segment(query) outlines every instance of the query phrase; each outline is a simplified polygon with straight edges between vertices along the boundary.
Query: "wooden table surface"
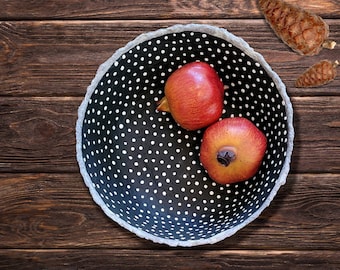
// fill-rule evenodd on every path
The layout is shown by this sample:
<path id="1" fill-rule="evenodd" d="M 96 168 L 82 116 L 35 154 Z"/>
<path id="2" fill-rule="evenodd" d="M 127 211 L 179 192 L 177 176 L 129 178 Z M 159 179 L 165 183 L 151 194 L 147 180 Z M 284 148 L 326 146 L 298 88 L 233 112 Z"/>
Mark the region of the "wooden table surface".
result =
<path id="1" fill-rule="evenodd" d="M 256 269 L 340 269 L 340 77 L 327 86 L 310 89 L 294 88 L 294 81 L 299 74 L 312 64 L 322 59 L 340 59 L 340 48 L 325 50 L 315 57 L 303 57 L 293 52 L 276 37 L 259 12 L 257 1 L 205 0 L 170 0 L 78 1 L 74 0 L 44 1 L 0 0 L 0 241 L 0 268 L 9 269 Z M 257 51 L 261 53 L 285 83 L 294 108 L 294 125 L 296 134 L 290 174 L 272 203 L 256 220 L 231 237 L 216 244 L 187 248 L 170 247 L 139 238 L 109 219 L 93 201 L 80 175 L 75 152 L 75 129 L 77 110 L 98 67 L 117 50 L 139 34 L 180 23 L 192 22 L 209 24 L 225 28 L 246 41 Z M 340 43 L 340 4 L 338 0 L 288 0 L 322 16 L 330 26 L 330 37 Z"/>

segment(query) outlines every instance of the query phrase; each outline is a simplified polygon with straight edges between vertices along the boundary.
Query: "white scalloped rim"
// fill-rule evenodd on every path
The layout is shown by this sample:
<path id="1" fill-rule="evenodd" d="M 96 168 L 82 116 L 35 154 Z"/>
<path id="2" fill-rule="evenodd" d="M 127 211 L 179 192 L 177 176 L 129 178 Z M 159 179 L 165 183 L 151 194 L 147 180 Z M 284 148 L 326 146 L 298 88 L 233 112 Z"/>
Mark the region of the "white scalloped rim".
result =
<path id="1" fill-rule="evenodd" d="M 293 123 L 293 110 L 291 102 L 287 94 L 285 86 L 277 74 L 276 74 L 265 60 L 262 55 L 256 52 L 241 38 L 237 37 L 229 32 L 225 29 L 209 25 L 199 24 L 187 24 L 185 25 L 175 25 L 168 28 L 158 30 L 140 35 L 123 47 L 118 50 L 105 62 L 99 66 L 95 77 L 87 88 L 87 92 L 78 110 L 78 119 L 76 125 L 76 149 L 77 159 L 83 179 L 91 194 L 95 202 L 101 207 L 105 214 L 121 226 L 134 233 L 138 236 L 152 241 L 156 243 L 166 244 L 170 246 L 185 246 L 187 247 L 208 244 L 213 244 L 233 235 L 239 230 L 255 220 L 262 212 L 265 208 L 269 206 L 281 186 L 285 184 L 290 168 L 291 157 L 293 149 L 294 132 Z M 261 64 L 268 74 L 273 80 L 284 102 L 287 116 L 288 135 L 287 154 L 280 174 L 273 189 L 268 197 L 257 211 L 242 223 L 234 227 L 207 239 L 193 240 L 184 241 L 178 240 L 171 240 L 157 237 L 140 229 L 133 227 L 111 211 L 105 204 L 98 193 L 93 186 L 91 179 L 86 169 L 82 154 L 82 128 L 86 110 L 89 100 L 91 96 L 101 79 L 113 64 L 120 56 L 139 44 L 151 39 L 171 33 L 178 33 L 184 31 L 191 31 L 205 33 L 225 40 L 229 42 L 240 49 L 246 54 Z"/>

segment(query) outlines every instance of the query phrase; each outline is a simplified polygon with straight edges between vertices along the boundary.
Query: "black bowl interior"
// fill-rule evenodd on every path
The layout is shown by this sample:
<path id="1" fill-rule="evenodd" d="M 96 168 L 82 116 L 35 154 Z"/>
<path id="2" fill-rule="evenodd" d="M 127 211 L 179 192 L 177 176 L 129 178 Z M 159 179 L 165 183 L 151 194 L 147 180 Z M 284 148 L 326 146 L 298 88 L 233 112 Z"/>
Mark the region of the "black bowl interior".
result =
<path id="1" fill-rule="evenodd" d="M 175 33 L 168 33 L 143 42 L 126 51 L 116 60 L 101 79 L 88 100 L 82 124 L 81 140 L 82 158 L 92 186 L 96 191 L 105 206 L 117 220 L 138 231 L 143 232 L 150 238 L 187 242 L 211 238 L 241 225 L 254 215 L 270 195 L 281 172 L 287 152 L 288 135 L 285 103 L 272 79 L 258 62 L 228 41 L 210 34 L 197 31 L 184 31 Z M 166 80 L 171 73 L 182 65 L 195 61 L 204 61 L 214 67 L 223 81 L 229 88 L 225 94 L 225 107 L 222 118 L 240 116 L 248 118 L 261 130 L 265 133 L 268 140 L 268 147 L 261 168 L 254 177 L 238 184 L 218 185 L 211 180 L 199 162 L 199 150 L 201 138 L 204 130 L 190 132 L 179 127 L 169 114 L 156 111 L 157 102 L 164 95 L 163 88 Z"/>

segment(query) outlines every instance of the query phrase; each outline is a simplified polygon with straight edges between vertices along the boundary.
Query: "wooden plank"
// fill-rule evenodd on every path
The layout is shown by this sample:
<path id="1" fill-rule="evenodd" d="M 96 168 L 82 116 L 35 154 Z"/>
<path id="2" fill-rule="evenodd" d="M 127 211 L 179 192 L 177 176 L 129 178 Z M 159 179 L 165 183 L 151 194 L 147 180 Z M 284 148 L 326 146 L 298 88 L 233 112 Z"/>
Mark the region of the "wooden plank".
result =
<path id="1" fill-rule="evenodd" d="M 3 140 L 0 140 L 0 172 L 77 172 L 78 168 L 75 156 L 75 125 L 77 117 L 77 110 L 83 98 L 75 97 L 48 97 L 6 98 L 2 97 L 0 101 L 0 136 Z M 294 109 L 294 123 L 296 134 L 292 163 L 292 172 L 340 172 L 340 132 L 338 115 L 340 115 L 340 97 L 322 96 L 320 97 L 296 97 L 292 99 Z"/>
<path id="2" fill-rule="evenodd" d="M 0 161 L 0 170 L 15 171 L 29 170 L 38 171 L 53 171 L 53 167 L 63 171 L 68 171 L 76 166 L 75 159 L 75 124 L 76 114 L 79 99 L 73 100 L 66 97 L 57 99 L 49 98 L 20 98 L 15 100 L 11 99 L 1 98 L 0 103 L 0 114 L 1 120 L 0 125 L 1 129 L 0 133 L 2 150 Z"/>
<path id="3" fill-rule="evenodd" d="M 79 174 L 0 174 L 0 195 L 1 199 L 0 208 L 0 249 L 25 248 L 33 249 L 44 248 L 103 248 L 144 249 L 160 250 L 168 246 L 155 244 L 150 241 L 139 238 L 109 219 L 93 201 Z M 236 249 L 275 250 L 340 250 L 340 236 L 338 232 L 340 221 L 339 205 L 340 201 L 340 174 L 290 174 L 285 185 L 281 188 L 269 207 L 254 221 L 233 236 L 213 245 L 201 246 L 197 249 L 213 249 L 232 250 Z"/>
<path id="4" fill-rule="evenodd" d="M 184 250 L 127 250 L 105 249 L 63 249 L 53 250 L 15 249 L 13 250 L 0 250 L 0 267 L 6 269 L 87 269 L 98 269 L 98 267 L 105 269 L 125 269 L 134 270 L 141 269 L 145 270 L 152 269 L 162 269 L 166 270 L 171 269 L 183 270 L 192 269 L 202 270 L 209 269 L 213 270 L 222 269 L 296 269 L 294 270 L 307 269 L 315 270 L 324 269 L 337 269 L 340 263 L 339 257 L 337 251 L 293 251 L 289 250 L 269 251 L 244 250 L 226 251 Z"/>
<path id="5" fill-rule="evenodd" d="M 2 83 L 0 91 L 0 96 L 83 96 L 85 90 L 94 76 L 99 65 L 111 56 L 115 51 L 140 34 L 179 23 L 188 23 L 193 22 L 210 24 L 226 28 L 234 34 L 244 39 L 257 51 L 261 53 L 286 84 L 289 94 L 293 96 L 324 95 L 339 95 L 340 82 L 339 78 L 327 86 L 311 89 L 298 89 L 294 87 L 295 80 L 304 70 L 319 60 L 324 59 L 336 59 L 340 53 L 340 45 L 333 50 L 323 50 L 317 57 L 302 57 L 293 52 L 277 38 L 264 20 L 201 20 L 188 20 L 118 21 L 26 21 L 0 22 L 0 79 Z M 336 20 L 327 20 L 331 28 L 331 39 L 340 40 L 340 22 Z"/>
<path id="6" fill-rule="evenodd" d="M 163 0 L 156 3 L 144 0 L 106 1 L 102 0 L 96 1 L 84 1 L 80 3 L 74 0 L 68 1 L 64 0 L 52 3 L 31 0 L 23 2 L 18 0 L 10 1 L 1 0 L 0 4 L 2 8 L 0 12 L 0 20 L 31 19 L 33 18 L 38 20 L 45 19 L 138 19 L 185 18 L 209 18 L 222 19 L 234 17 L 235 18 L 246 18 L 261 17 L 256 1 L 248 1 L 244 0 L 240 1 L 210 1 L 202 0 L 198 1 L 176 0 L 169 1 Z M 337 0 L 310 0 L 301 2 L 296 0 L 286 0 L 287 2 L 297 4 L 304 8 L 328 18 L 334 17 L 338 17 L 340 13 Z"/>

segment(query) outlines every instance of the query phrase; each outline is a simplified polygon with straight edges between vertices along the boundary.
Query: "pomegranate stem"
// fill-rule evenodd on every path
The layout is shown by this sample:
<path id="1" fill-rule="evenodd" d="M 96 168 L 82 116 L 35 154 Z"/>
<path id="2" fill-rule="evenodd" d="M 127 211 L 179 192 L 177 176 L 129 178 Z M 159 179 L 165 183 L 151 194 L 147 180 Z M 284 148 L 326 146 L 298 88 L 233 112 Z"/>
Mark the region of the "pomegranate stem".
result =
<path id="1" fill-rule="evenodd" d="M 165 96 L 156 104 L 158 105 L 157 108 L 158 111 L 170 112 L 170 110 L 167 98 Z"/>

